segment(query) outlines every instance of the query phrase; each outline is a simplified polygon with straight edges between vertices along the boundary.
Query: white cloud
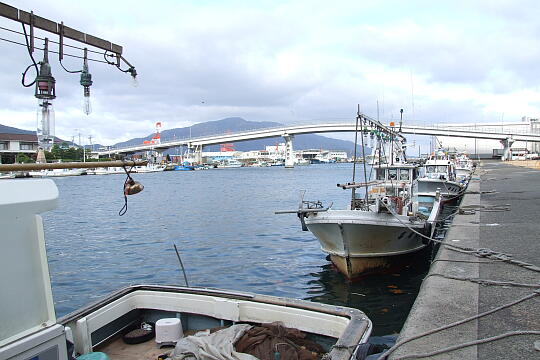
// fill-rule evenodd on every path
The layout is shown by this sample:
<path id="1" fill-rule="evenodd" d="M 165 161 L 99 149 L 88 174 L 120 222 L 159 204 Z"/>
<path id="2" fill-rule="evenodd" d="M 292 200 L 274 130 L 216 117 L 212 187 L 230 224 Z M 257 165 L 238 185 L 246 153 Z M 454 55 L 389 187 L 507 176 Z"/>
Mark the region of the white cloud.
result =
<path id="1" fill-rule="evenodd" d="M 162 121 L 165 129 L 231 116 L 241 116 L 253 121 L 302 122 L 353 119 L 357 103 L 370 115 L 376 116 L 378 100 L 380 117 L 386 120 L 398 118 L 401 107 L 408 122 L 471 122 L 492 120 L 504 113 L 506 119 L 518 119 L 523 115 L 535 116 L 540 113 L 537 79 L 540 74 L 540 28 L 533 14 L 538 5 L 534 2 L 519 6 L 506 1 L 452 2 L 411 1 L 407 2 L 382 1 L 365 3 L 346 1 L 333 3 L 306 1 L 258 2 L 197 2 L 155 1 L 150 3 L 53 1 L 46 6 L 28 1 L 19 1 L 16 6 L 80 29 L 124 46 L 124 55 L 138 69 L 140 86 L 131 88 L 129 76 L 103 64 L 90 63 L 94 81 L 91 99 L 94 111 L 90 117 L 82 116 L 82 92 L 77 75 L 67 74 L 60 69 L 55 56 L 50 58 L 57 81 L 57 135 L 70 138 L 76 128 L 94 137 L 94 141 L 106 144 L 150 134 L 156 121 Z M 4 100 L 0 106 L 0 123 L 30 129 L 34 128 L 36 103 L 32 89 L 24 89 L 20 84 L 20 74 L 30 61 L 24 47 L 0 42 L 5 54 L 0 61 L 1 96 Z M 0 18 L 0 26 L 20 30 L 20 25 Z M 66 58 L 65 64 L 71 68 L 80 67 L 80 60 Z"/>

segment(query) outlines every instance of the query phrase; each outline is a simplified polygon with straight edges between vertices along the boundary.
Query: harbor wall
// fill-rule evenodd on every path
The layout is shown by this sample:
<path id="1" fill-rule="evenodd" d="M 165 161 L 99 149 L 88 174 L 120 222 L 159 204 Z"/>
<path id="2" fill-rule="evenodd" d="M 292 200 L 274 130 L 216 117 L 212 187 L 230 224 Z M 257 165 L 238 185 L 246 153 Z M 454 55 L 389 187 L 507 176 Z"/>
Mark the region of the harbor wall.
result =
<path id="1" fill-rule="evenodd" d="M 479 274 L 479 265 L 471 256 L 450 250 L 441 246 L 428 274 L 423 282 L 418 296 L 404 325 L 399 337 L 399 341 L 477 314 L 478 310 L 478 303 L 479 285 L 471 282 L 454 280 L 443 277 L 468 277 L 477 278 Z M 459 326 L 432 334 L 412 341 L 399 347 L 389 358 L 396 359 L 406 355 L 431 352 L 437 349 L 449 347 L 460 343 L 477 340 L 478 322 L 474 320 Z M 444 241 L 451 244 L 475 248 L 479 248 L 479 229 L 480 211 L 470 215 L 456 215 Z M 476 205 L 480 203 L 480 179 L 473 177 L 462 200 L 461 206 Z M 478 354 L 475 345 L 467 348 L 439 355 L 436 359 L 476 359 Z M 459 263 L 457 267 L 455 260 Z"/>

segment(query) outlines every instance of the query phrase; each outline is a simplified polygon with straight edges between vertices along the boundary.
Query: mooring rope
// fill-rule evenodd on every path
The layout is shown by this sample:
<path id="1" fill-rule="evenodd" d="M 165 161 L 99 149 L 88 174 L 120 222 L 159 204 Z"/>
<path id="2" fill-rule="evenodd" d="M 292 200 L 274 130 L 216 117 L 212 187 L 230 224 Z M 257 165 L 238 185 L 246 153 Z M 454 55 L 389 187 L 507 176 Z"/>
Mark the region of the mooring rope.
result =
<path id="1" fill-rule="evenodd" d="M 399 341 L 379 358 L 381 360 L 387 359 L 389 355 L 403 345 L 412 341 L 459 325 L 487 316 L 496 312 L 523 302 L 540 295 L 540 290 L 536 290 L 536 291 L 519 299 L 484 312 L 437 328 L 415 335 L 407 339 Z M 452 351 L 464 347 L 474 345 L 474 344 L 467 345 L 467 343 L 445 349 L 437 350 L 445 352 Z M 537 333 L 540 334 L 540 330 L 533 333 Z M 501 335 L 498 335 L 504 337 L 505 333 Z M 403 357 L 400 359 L 405 359 L 408 357 Z M 489 340 L 491 341 L 498 340 L 497 339 Z M 485 339 L 481 339 L 476 341 L 481 341 Z M 523 331 L 519 332 L 523 334 Z M 410 356 L 417 355 L 414 354 Z"/>

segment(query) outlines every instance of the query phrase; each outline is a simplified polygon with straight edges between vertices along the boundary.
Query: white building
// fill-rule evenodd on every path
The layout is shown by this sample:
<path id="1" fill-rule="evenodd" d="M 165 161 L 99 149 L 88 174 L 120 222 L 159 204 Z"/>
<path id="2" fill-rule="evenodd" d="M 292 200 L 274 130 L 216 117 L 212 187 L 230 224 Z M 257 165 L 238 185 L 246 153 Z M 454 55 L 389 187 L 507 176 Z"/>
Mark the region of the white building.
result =
<path id="1" fill-rule="evenodd" d="M 38 145 L 37 136 L 34 134 L 10 134 L 2 133 L 0 136 L 0 163 L 14 163 L 18 153 L 24 153 L 28 155 L 35 155 L 38 149 Z"/>

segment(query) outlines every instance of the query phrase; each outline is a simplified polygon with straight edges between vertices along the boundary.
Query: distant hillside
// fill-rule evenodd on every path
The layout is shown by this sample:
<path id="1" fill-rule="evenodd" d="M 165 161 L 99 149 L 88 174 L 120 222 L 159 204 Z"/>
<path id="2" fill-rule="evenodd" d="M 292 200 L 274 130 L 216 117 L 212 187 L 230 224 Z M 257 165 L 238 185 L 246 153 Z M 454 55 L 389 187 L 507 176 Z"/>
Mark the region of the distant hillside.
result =
<path id="1" fill-rule="evenodd" d="M 33 135 L 37 135 L 35 131 L 25 130 L 0 124 L 0 133 L 7 134 L 18 134 Z M 54 141 L 55 143 L 59 143 L 64 142 L 64 140 L 57 137 L 56 136 Z M 66 141 L 67 143 L 71 145 L 71 141 Z"/>
<path id="2" fill-rule="evenodd" d="M 36 134 L 36 131 L 32 131 L 20 129 L 13 127 L 2 125 L 0 123 L 0 133 L 15 134 L 27 134 L 31 135 L 32 134 Z"/>
<path id="3" fill-rule="evenodd" d="M 169 129 L 161 132 L 161 137 L 162 141 L 167 141 L 175 139 L 182 139 L 192 137 L 197 137 L 216 134 L 222 134 L 228 132 L 235 132 L 267 128 L 279 127 L 285 125 L 274 122 L 262 122 L 248 121 L 239 117 L 232 117 L 219 120 L 211 121 L 196 124 L 189 127 Z M 305 135 L 299 135 L 294 137 L 293 146 L 295 150 L 312 149 L 342 150 L 347 152 L 350 157 L 354 151 L 354 143 L 351 141 L 346 141 L 313 134 L 307 134 Z M 276 137 L 267 139 L 253 140 L 234 143 L 234 148 L 239 151 L 260 150 L 265 149 L 266 146 L 274 146 L 285 141 L 282 137 Z M 35 131 L 24 130 L 3 125 L 0 125 L 0 133 L 21 134 L 35 134 Z M 114 146 L 126 146 L 142 144 L 146 140 L 150 140 L 154 134 L 150 134 L 145 137 L 135 138 L 127 141 L 114 144 Z M 219 145 L 205 147 L 205 151 L 219 151 Z M 95 150 L 102 146 L 99 144 L 93 144 L 93 149 Z M 173 154 L 178 150 L 170 149 L 166 153 Z M 54 141 L 62 142 L 64 140 L 58 138 Z M 70 140 L 65 142 L 71 144 Z M 357 151 L 361 151 L 359 146 Z M 370 153 L 368 149 L 365 153 Z"/>
<path id="4" fill-rule="evenodd" d="M 260 122 L 248 121 L 239 117 L 232 117 L 219 120 L 206 122 L 193 125 L 189 127 L 169 129 L 161 132 L 161 137 L 162 141 L 169 141 L 169 140 L 203 136 L 215 134 L 222 134 L 228 132 L 235 132 L 283 126 L 283 124 L 272 122 Z M 295 150 L 310 149 L 315 149 L 344 150 L 351 156 L 354 151 L 354 143 L 350 141 L 341 140 L 313 134 L 308 134 L 304 135 L 299 135 L 294 137 L 293 146 Z M 282 137 L 276 137 L 267 139 L 253 140 L 234 143 L 234 149 L 240 151 L 259 150 L 263 149 L 267 146 L 274 146 L 278 143 L 285 141 Z M 147 137 L 135 138 L 127 141 L 115 144 L 115 146 L 126 146 L 142 144 L 146 140 L 150 140 L 154 134 L 149 134 Z M 219 145 L 205 147 L 205 151 L 219 151 Z M 174 150 L 170 150 L 166 153 L 174 153 Z"/>

